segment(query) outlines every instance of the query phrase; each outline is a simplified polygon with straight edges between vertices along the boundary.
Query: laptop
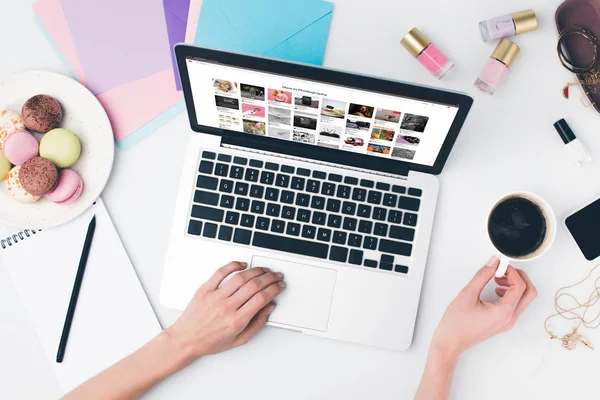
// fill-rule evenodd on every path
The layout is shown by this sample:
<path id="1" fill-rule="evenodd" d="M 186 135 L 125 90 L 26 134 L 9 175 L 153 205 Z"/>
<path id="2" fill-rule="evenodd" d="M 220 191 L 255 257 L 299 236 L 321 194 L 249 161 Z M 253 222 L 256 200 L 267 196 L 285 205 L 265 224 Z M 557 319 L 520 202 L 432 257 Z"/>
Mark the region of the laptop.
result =
<path id="1" fill-rule="evenodd" d="M 179 44 L 175 49 L 191 127 L 198 134 L 191 137 L 185 153 L 161 289 L 161 304 L 182 311 L 198 288 L 220 267 L 233 260 L 246 262 L 252 267 L 267 267 L 285 274 L 286 285 L 267 324 L 316 336 L 396 350 L 408 349 L 412 341 L 438 195 L 438 178 L 473 102 L 467 95 L 317 67 Z"/>

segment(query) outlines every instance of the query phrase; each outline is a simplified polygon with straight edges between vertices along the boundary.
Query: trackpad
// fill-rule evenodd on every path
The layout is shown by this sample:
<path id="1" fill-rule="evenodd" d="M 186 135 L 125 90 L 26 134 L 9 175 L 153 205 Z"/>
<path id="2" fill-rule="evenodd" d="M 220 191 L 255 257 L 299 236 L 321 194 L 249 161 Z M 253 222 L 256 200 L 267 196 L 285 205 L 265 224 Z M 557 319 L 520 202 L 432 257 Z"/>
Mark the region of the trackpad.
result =
<path id="1" fill-rule="evenodd" d="M 282 272 L 287 286 L 283 292 L 275 299 L 276 307 L 270 316 L 268 321 L 295 327 L 322 331 L 326 331 L 328 323 L 337 274 L 336 270 L 257 256 L 253 256 L 251 267 L 267 267 L 276 272 Z"/>

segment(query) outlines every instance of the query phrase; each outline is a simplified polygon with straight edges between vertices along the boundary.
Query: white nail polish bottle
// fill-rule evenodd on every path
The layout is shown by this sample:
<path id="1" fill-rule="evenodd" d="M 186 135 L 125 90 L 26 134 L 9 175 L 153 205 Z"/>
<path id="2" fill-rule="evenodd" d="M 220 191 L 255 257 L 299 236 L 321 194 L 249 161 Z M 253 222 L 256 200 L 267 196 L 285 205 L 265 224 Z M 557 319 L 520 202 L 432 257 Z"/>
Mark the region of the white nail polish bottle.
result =
<path id="1" fill-rule="evenodd" d="M 565 120 L 562 119 L 553 124 L 566 146 L 568 151 L 579 166 L 584 166 L 591 163 L 592 159 L 591 155 L 583 144 L 575 135 Z"/>

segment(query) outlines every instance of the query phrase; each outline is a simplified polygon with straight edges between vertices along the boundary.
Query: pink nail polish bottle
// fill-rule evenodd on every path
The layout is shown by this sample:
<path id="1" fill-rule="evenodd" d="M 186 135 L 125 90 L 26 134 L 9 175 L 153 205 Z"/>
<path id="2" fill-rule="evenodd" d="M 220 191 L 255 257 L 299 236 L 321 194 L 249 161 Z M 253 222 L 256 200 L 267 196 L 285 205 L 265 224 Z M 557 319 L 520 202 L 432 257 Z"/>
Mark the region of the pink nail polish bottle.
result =
<path id="1" fill-rule="evenodd" d="M 435 45 L 416 28 L 413 28 L 402 38 L 401 43 L 419 62 L 435 76 L 441 80 L 454 65 Z"/>
<path id="2" fill-rule="evenodd" d="M 497 46 L 474 84 L 478 89 L 487 94 L 493 95 L 503 82 L 511 66 L 519 53 L 520 49 L 519 46 L 507 39 L 502 39 Z"/>

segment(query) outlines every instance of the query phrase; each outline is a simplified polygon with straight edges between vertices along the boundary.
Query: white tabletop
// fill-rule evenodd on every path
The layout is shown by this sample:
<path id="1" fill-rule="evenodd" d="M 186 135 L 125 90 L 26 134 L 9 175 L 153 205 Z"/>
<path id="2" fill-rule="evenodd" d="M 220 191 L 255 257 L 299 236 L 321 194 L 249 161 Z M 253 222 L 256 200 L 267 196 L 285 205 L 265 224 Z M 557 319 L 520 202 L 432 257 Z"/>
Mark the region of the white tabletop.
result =
<path id="1" fill-rule="evenodd" d="M 412 2 L 387 0 L 336 0 L 324 66 L 467 92 L 475 98 L 474 106 L 441 177 L 441 191 L 413 348 L 406 352 L 392 352 L 311 337 L 267 327 L 248 346 L 202 360 L 156 387 L 146 398 L 151 399 L 225 398 L 230 399 L 409 399 L 414 395 L 425 361 L 429 341 L 445 307 L 492 252 L 484 231 L 488 208 L 503 194 L 517 190 L 530 190 L 547 199 L 561 221 L 555 246 L 541 259 L 524 266 L 541 293 L 512 331 L 474 348 L 461 358 L 452 389 L 452 399 L 520 399 L 597 398 L 596 376 L 600 353 L 581 348 L 567 354 L 557 342 L 549 342 L 542 323 L 552 311 L 555 289 L 585 276 L 593 264 L 586 262 L 561 222 L 568 214 L 600 196 L 600 118 L 593 109 L 584 109 L 577 99 L 563 100 L 560 89 L 573 78 L 557 61 L 554 12 L 560 1 L 541 0 L 492 2 L 472 0 L 425 0 Z M 103 197 L 145 289 L 163 326 L 171 325 L 179 314 L 159 305 L 160 283 L 184 147 L 191 133 L 186 114 L 180 115 L 128 151 L 117 151 L 113 174 Z M 55 398 L 61 394 L 32 328 L 5 271 L 0 272 L 0 398 Z M 2 51 L 0 77 L 27 70 L 43 69 L 67 74 L 67 70 L 34 21 L 31 1 L 0 0 Z M 479 20 L 529 8 L 534 8 L 539 17 L 539 30 L 514 39 L 523 48 L 503 87 L 492 98 L 479 93 L 472 84 L 495 46 L 481 42 L 477 25 Z M 401 36 L 416 25 L 457 64 L 446 81 L 438 82 L 398 44 Z M 576 166 L 551 125 L 560 118 L 566 118 L 576 133 L 588 146 L 597 161 L 585 169 Z M 585 331 L 591 342 L 600 348 L 600 332 Z M 565 334 L 571 325 L 559 322 L 556 330 Z"/>

